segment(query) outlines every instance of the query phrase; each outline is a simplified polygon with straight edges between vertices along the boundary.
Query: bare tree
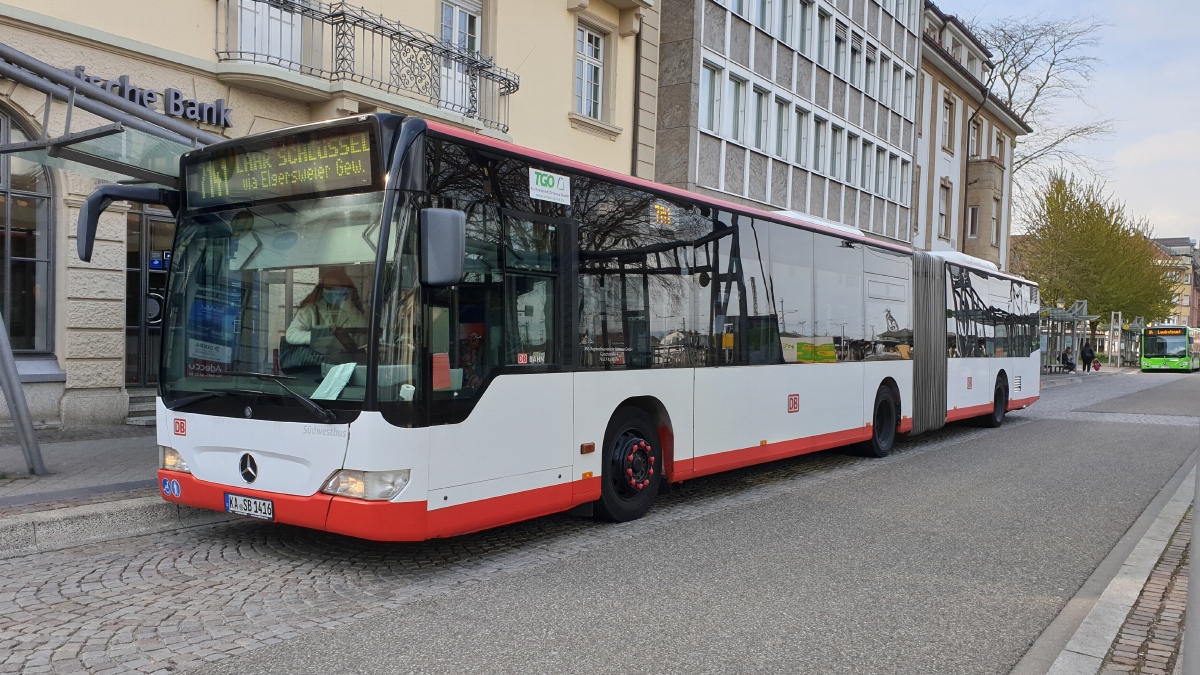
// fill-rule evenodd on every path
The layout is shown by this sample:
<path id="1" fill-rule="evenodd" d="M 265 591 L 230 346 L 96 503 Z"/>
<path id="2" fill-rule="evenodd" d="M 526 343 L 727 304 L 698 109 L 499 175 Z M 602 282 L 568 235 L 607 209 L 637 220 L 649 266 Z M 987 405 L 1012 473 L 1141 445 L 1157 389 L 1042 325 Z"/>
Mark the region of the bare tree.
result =
<path id="1" fill-rule="evenodd" d="M 1099 31 L 1106 25 L 1092 18 L 1050 18 L 1039 15 L 1030 17 L 1003 17 L 990 22 L 971 21 L 971 29 L 993 53 L 994 68 L 986 74 L 982 94 L 993 96 L 1013 111 L 1034 130 L 1016 143 L 1012 159 L 1017 201 L 1023 202 L 1036 186 L 1044 185 L 1048 172 L 1064 167 L 1092 176 L 1098 173 L 1094 161 L 1080 153 L 1079 144 L 1110 134 L 1115 126 L 1112 119 L 1099 118 L 1078 124 L 1066 124 L 1060 120 L 1061 104 L 1072 99 L 1086 102 L 1085 96 L 1100 59 L 1094 54 L 1099 42 Z"/>

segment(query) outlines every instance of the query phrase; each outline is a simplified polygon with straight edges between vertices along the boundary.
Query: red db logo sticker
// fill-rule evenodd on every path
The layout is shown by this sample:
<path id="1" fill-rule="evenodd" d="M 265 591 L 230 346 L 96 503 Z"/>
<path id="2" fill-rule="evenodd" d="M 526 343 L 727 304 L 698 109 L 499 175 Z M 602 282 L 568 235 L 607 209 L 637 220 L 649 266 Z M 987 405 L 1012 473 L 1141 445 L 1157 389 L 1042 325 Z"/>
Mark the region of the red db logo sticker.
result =
<path id="1" fill-rule="evenodd" d="M 186 419 L 176 418 L 174 421 L 174 435 L 185 436 L 187 435 L 187 426 Z"/>
<path id="2" fill-rule="evenodd" d="M 788 394 L 788 413 L 798 413 L 800 408 L 799 395 L 797 394 Z"/>
<path id="3" fill-rule="evenodd" d="M 525 365 L 529 363 L 529 355 L 526 353 L 518 353 L 517 358 L 517 363 L 521 365 Z"/>
<path id="4" fill-rule="evenodd" d="M 970 390 L 972 389 L 972 377 L 967 377 L 967 389 Z"/>

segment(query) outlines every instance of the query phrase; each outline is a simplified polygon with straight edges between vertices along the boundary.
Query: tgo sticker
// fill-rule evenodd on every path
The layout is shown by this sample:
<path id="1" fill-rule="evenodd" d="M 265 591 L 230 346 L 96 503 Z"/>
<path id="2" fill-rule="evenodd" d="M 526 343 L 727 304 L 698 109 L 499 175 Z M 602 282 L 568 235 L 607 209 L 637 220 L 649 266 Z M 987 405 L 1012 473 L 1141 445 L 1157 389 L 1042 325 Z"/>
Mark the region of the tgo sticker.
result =
<path id="1" fill-rule="evenodd" d="M 181 485 L 177 479 L 170 479 L 170 492 L 173 497 L 178 498 L 181 496 Z"/>
<path id="2" fill-rule="evenodd" d="M 165 496 L 171 496 L 172 492 L 171 483 L 171 479 L 163 478 L 161 482 L 161 487 L 162 491 Z"/>

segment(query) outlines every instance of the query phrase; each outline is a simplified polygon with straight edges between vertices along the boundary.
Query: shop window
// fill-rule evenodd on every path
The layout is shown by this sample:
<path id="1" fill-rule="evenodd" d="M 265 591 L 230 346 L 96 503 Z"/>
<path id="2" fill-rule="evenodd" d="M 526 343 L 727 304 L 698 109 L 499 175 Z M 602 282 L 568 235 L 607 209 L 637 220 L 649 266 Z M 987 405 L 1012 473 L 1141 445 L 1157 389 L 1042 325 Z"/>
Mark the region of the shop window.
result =
<path id="1" fill-rule="evenodd" d="M 49 178 L 44 166 L 16 157 L 7 155 L 0 157 L 0 216 L 3 220 L 4 251 L 2 285 L 2 309 L 14 352 L 45 352 L 51 350 L 52 246 L 50 188 Z M 5 143 L 27 141 L 30 137 L 18 128 L 8 116 L 0 112 L 0 135 Z"/>

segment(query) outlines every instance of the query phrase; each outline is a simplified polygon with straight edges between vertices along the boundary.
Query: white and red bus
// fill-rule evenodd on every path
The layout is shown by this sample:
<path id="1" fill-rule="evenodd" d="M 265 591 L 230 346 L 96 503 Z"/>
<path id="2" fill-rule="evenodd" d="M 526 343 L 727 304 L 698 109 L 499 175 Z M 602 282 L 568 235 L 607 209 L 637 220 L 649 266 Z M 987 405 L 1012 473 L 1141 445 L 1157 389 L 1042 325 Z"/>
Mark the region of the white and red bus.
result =
<path id="1" fill-rule="evenodd" d="M 850 444 L 874 456 L 888 455 L 898 434 L 926 431 L 969 416 L 999 427 L 1007 411 L 1027 406 L 1038 398 L 1037 287 L 972 258 L 926 254 L 797 216 L 756 210 L 633 178 L 413 117 L 375 114 L 291 128 L 222 143 L 183 156 L 179 191 L 108 185 L 91 196 L 80 217 L 80 256 L 87 260 L 99 213 L 111 199 L 167 203 L 179 216 L 166 303 L 157 415 L 162 497 L 172 502 L 377 540 L 410 541 L 457 535 L 578 507 L 619 522 L 644 515 L 664 485 L 740 467 Z"/>

